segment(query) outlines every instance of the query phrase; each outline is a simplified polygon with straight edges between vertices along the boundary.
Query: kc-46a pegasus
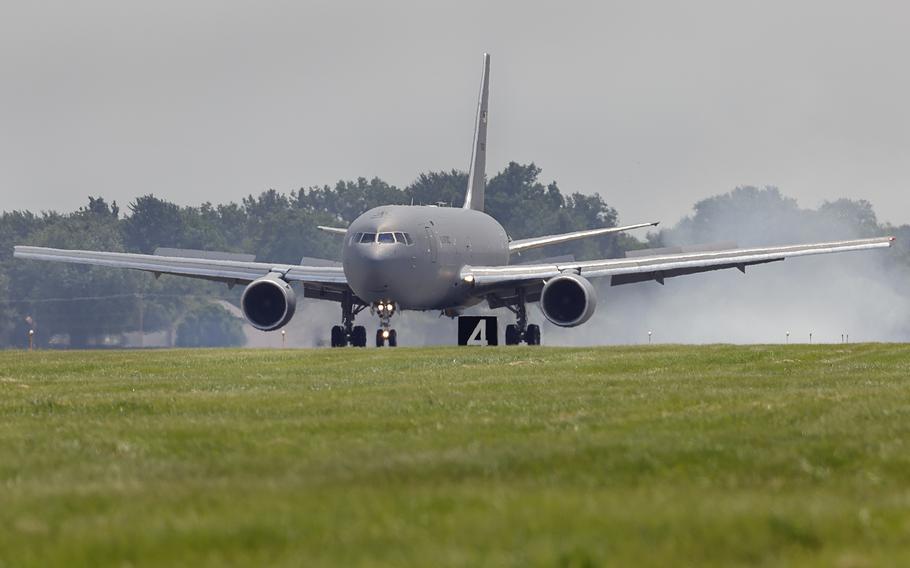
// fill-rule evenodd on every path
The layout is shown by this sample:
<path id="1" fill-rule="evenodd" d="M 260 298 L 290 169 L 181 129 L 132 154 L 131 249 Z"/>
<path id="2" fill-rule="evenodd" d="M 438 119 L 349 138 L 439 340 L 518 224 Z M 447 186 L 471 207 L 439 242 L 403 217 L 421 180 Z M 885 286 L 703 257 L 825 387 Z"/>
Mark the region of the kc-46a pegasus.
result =
<path id="1" fill-rule="evenodd" d="M 627 258 L 560 262 L 514 263 L 517 254 L 530 249 L 658 225 L 652 222 L 512 240 L 501 224 L 484 212 L 485 175 L 490 59 L 485 53 L 465 201 L 462 208 L 416 205 L 389 205 L 368 210 L 346 227 L 319 227 L 344 239 L 341 263 L 306 263 L 292 265 L 257 262 L 169 249 L 152 255 L 15 246 L 15 257 L 131 269 L 212 280 L 245 287 L 239 307 L 249 324 L 268 332 L 284 327 L 295 314 L 297 289 L 306 297 L 340 303 L 341 319 L 331 330 L 332 347 L 367 345 L 366 328 L 355 324 L 355 317 L 367 308 L 380 319 L 375 345 L 398 345 L 397 332 L 391 326 L 394 313 L 403 310 L 435 310 L 454 316 L 466 308 L 486 302 L 490 309 L 505 307 L 514 313 L 516 322 L 505 327 L 506 344 L 540 344 L 540 327 L 528 322 L 527 303 L 538 302 L 544 317 L 557 326 L 572 327 L 586 323 L 595 311 L 597 293 L 591 280 L 610 278 L 611 286 L 651 281 L 663 283 L 666 278 L 734 267 L 743 272 L 749 266 L 779 261 L 792 257 L 890 247 L 893 237 L 745 249 L 708 247 L 638 251 Z"/>

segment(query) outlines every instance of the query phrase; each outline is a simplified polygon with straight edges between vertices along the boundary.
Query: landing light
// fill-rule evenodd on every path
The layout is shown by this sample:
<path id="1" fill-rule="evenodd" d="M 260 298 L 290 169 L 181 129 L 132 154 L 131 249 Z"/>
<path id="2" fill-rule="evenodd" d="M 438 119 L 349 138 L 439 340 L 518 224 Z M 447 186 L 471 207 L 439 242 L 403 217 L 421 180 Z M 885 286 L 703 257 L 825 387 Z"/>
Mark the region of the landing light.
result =
<path id="1" fill-rule="evenodd" d="M 383 330 L 382 334 L 383 338 L 388 338 L 389 336 L 389 331 L 387 330 Z"/>
<path id="2" fill-rule="evenodd" d="M 463 279 L 466 283 L 470 283 L 474 282 L 474 275 L 472 274 L 466 274 Z"/>

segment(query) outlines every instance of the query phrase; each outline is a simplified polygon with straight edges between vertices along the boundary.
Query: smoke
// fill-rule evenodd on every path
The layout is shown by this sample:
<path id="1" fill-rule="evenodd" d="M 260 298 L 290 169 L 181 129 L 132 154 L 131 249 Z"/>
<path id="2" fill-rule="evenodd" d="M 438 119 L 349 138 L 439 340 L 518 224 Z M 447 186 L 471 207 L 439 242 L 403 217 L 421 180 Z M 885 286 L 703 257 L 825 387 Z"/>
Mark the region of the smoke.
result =
<path id="1" fill-rule="evenodd" d="M 747 269 L 746 276 L 734 270 L 667 279 L 665 287 L 653 282 L 629 285 L 624 289 L 601 287 L 597 314 L 586 325 L 575 329 L 545 328 L 547 343 L 553 345 L 578 345 L 647 343 L 649 330 L 655 343 L 784 343 L 789 335 L 790 342 L 808 342 L 810 332 L 814 342 L 836 343 L 848 338 L 852 341 L 904 341 L 908 339 L 907 324 L 910 313 L 910 301 L 895 289 L 886 272 L 873 261 L 832 257 L 794 259 Z M 883 254 L 869 251 L 869 256 Z M 856 256 L 864 253 L 844 253 Z"/>
<path id="2" fill-rule="evenodd" d="M 907 341 L 910 337 L 910 295 L 907 288 L 907 275 L 895 249 L 879 250 L 795 258 L 771 264 L 747 267 L 745 275 L 733 269 L 667 279 L 664 287 L 654 281 L 615 287 L 600 285 L 598 311 L 586 325 L 575 329 L 546 328 L 548 345 L 587 345 L 613 343 L 647 343 L 649 329 L 654 342 L 681 343 L 774 343 L 793 342 L 807 342 L 830 343 L 868 341 Z M 742 188 L 732 193 L 698 203 L 695 214 L 660 235 L 665 246 L 734 241 L 741 247 L 790 244 L 880 236 L 885 234 L 877 225 L 869 203 L 843 200 L 825 204 L 817 210 L 798 209 L 795 201 L 782 197 L 776 189 Z"/>

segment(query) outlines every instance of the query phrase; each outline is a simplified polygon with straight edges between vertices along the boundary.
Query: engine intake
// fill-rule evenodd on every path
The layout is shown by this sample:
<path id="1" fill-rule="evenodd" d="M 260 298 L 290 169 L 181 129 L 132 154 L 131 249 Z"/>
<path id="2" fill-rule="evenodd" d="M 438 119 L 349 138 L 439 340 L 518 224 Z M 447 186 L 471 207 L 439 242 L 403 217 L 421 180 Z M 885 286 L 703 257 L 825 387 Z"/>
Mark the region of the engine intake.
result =
<path id="1" fill-rule="evenodd" d="M 593 285 L 586 279 L 579 275 L 569 273 L 554 277 L 547 281 L 542 290 L 540 300 L 541 309 L 546 318 L 554 324 L 564 327 L 573 327 L 584 323 L 590 319 L 596 309 L 596 295 Z"/>
<path id="2" fill-rule="evenodd" d="M 259 330 L 270 331 L 283 327 L 290 321 L 296 311 L 296 296 L 290 284 L 276 275 L 271 274 L 254 281 L 247 286 L 241 297 L 241 308 L 244 316 L 251 325 Z"/>

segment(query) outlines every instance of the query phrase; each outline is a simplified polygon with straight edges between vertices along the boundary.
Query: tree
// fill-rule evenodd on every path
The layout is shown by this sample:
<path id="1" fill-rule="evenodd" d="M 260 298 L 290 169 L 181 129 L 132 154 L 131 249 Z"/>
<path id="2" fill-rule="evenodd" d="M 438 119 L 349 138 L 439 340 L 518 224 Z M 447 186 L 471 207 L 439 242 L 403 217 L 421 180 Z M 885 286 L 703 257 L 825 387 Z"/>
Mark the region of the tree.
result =
<path id="1" fill-rule="evenodd" d="M 783 196 L 776 187 L 757 188 L 750 186 L 739 187 L 728 193 L 701 200 L 694 205 L 694 214 L 681 220 L 675 227 L 661 231 L 661 240 L 666 245 L 728 242 L 733 241 L 740 246 L 783 244 L 792 243 L 804 227 L 802 223 L 806 218 L 794 199 Z"/>
<path id="2" fill-rule="evenodd" d="M 540 169 L 535 164 L 522 165 L 512 162 L 505 169 L 490 180 L 486 192 L 486 211 L 502 223 L 511 237 L 515 239 L 595 228 L 615 226 L 618 219 L 617 211 L 606 204 L 599 194 L 589 196 L 578 193 L 565 197 L 555 181 L 545 185 L 539 181 Z M 580 259 L 617 255 L 619 248 L 616 237 L 602 237 L 594 239 L 577 241 L 522 254 L 522 260 L 570 254 Z"/>
<path id="3" fill-rule="evenodd" d="M 827 201 L 822 204 L 818 211 L 819 219 L 827 238 L 837 239 L 852 238 L 859 238 L 877 236 L 881 235 L 881 228 L 878 222 L 871 203 L 865 200 L 852 200 L 843 198 L 831 202 Z"/>
<path id="4" fill-rule="evenodd" d="M 432 205 L 441 203 L 457 207 L 463 206 L 468 177 L 467 173 L 456 170 L 452 170 L 448 172 L 430 172 L 420 174 L 417 180 L 404 189 L 408 201 L 418 205 Z"/>
<path id="5" fill-rule="evenodd" d="M 144 195 L 128 206 L 132 214 L 123 222 L 123 242 L 128 250 L 149 254 L 159 247 L 178 247 L 182 244 L 184 233 L 184 223 L 179 207 L 172 203 L 167 202 L 151 195 Z"/>
<path id="6" fill-rule="evenodd" d="M 136 297 L 137 281 L 142 276 L 134 272 L 76 265 L 17 261 L 13 266 L 12 274 L 16 288 L 20 291 L 20 314 L 32 315 L 40 327 L 39 341 L 45 343 L 55 334 L 67 334 L 72 348 L 89 346 L 90 339 L 109 334 L 135 329 L 139 311 Z M 117 215 L 109 208 L 100 206 L 101 201 L 95 201 L 95 207 L 89 206 L 46 225 L 30 235 L 28 239 L 31 244 L 61 248 L 118 251 L 123 250 Z"/>
<path id="7" fill-rule="evenodd" d="M 370 180 L 360 177 L 356 182 L 348 181 L 338 181 L 333 189 L 328 186 L 318 187 L 312 187 L 306 190 L 301 190 L 292 196 L 296 201 L 296 206 L 316 213 L 323 213 L 337 223 L 348 224 L 369 209 L 382 205 L 405 204 L 409 202 L 408 198 L 403 191 L 377 178 Z"/>
<path id="8" fill-rule="evenodd" d="M 21 280 L 14 281 L 13 277 L 21 263 L 13 259 L 12 254 L 15 245 L 29 244 L 29 235 L 44 225 L 47 220 L 60 218 L 55 214 L 48 214 L 42 217 L 26 211 L 13 211 L 0 214 L 0 348 L 11 345 L 28 345 L 25 339 L 24 320 L 23 304 L 18 299 L 28 290 L 27 285 Z"/>
<path id="9" fill-rule="evenodd" d="M 299 197 L 295 195 L 290 198 L 272 189 L 255 198 L 251 196 L 243 200 L 243 206 L 248 221 L 246 227 L 247 248 L 255 252 L 258 258 L 269 261 L 296 264 L 305 256 L 310 256 L 334 259 L 340 258 L 340 239 L 317 229 L 317 225 L 331 223 L 332 218 L 325 214 L 320 214 L 300 205 Z"/>

